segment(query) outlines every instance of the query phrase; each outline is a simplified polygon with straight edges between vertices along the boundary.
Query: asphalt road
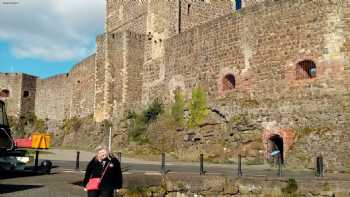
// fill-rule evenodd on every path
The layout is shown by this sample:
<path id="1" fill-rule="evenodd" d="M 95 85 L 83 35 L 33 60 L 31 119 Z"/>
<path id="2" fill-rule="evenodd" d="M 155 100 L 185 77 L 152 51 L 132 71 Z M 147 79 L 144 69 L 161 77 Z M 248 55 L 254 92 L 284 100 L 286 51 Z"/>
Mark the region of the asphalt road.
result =
<path id="1" fill-rule="evenodd" d="M 48 175 L 39 175 L 28 172 L 8 173 L 4 173 L 0 172 L 0 197 L 76 197 L 87 196 L 80 185 L 84 175 L 84 169 L 86 168 L 87 162 L 80 162 L 80 170 L 75 170 L 75 161 L 53 161 L 54 168 L 52 170 L 52 174 Z M 148 184 L 150 182 L 157 184 L 160 182 L 160 164 L 156 164 L 128 163 L 122 163 L 123 174 L 126 179 L 125 187 L 129 184 L 127 182 L 128 177 L 136 177 L 141 181 Z M 277 168 L 266 169 L 267 166 L 243 166 L 243 175 L 249 177 L 255 177 L 273 179 L 277 178 Z M 181 176 L 183 174 L 191 176 L 191 174 L 195 175 L 199 175 L 199 166 L 194 163 L 190 163 L 188 164 L 172 164 L 166 166 L 168 173 L 174 173 Z M 207 176 L 212 175 L 219 175 L 236 176 L 237 172 L 237 166 L 226 165 L 224 166 L 208 164 L 204 163 L 204 168 Z M 307 180 L 308 179 L 316 179 L 312 171 L 299 171 L 285 170 L 283 174 L 284 179 L 291 177 Z M 350 174 L 327 174 L 323 179 L 336 180 L 346 180 L 350 181 Z"/>
<path id="2" fill-rule="evenodd" d="M 151 164 L 129 163 L 122 163 L 122 168 L 123 174 L 143 173 L 150 174 L 160 174 L 161 170 L 161 164 Z M 260 177 L 264 177 L 277 178 L 277 168 L 270 168 L 267 166 L 243 166 L 242 170 L 243 176 Z M 208 164 L 207 167 L 204 162 L 204 170 L 205 174 L 210 175 L 215 175 L 236 176 L 238 173 L 238 169 L 236 165 L 231 165 L 219 166 Z M 166 165 L 166 169 L 167 173 L 178 173 L 197 174 L 201 173 L 200 172 L 199 162 L 197 166 L 192 163 L 190 164 L 170 164 Z M 313 171 L 309 170 L 298 171 L 294 170 L 283 170 L 283 177 L 288 177 L 305 178 L 303 179 L 311 178 L 315 178 Z M 55 166 L 59 166 L 60 169 L 67 172 L 71 171 L 75 171 L 75 167 L 76 163 L 72 161 L 52 161 Z M 86 167 L 88 162 L 80 162 L 79 167 L 79 171 L 84 171 Z M 328 175 L 330 178 L 334 178 L 334 176 Z"/>

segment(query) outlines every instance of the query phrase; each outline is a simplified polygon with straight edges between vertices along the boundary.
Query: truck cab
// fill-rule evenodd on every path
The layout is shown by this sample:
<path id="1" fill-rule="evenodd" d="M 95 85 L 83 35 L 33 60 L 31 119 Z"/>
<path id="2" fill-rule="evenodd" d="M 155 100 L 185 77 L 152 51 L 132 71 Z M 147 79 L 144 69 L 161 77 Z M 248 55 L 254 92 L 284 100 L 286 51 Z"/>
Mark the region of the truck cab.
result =
<path id="1" fill-rule="evenodd" d="M 11 135 L 8 120 L 6 113 L 5 103 L 4 102 L 0 100 L 0 154 L 3 152 L 14 149 L 14 141 Z"/>
<path id="2" fill-rule="evenodd" d="M 11 170 L 9 171 L 18 170 L 25 170 L 26 166 L 25 165 L 30 162 L 30 158 L 27 153 L 27 149 L 19 149 L 16 144 L 11 134 L 10 126 L 8 120 L 6 112 L 5 103 L 4 101 L 0 100 L 0 171 L 4 170 L 6 171 Z M 45 173 L 49 174 L 51 170 L 52 165 L 51 161 L 47 160 L 43 160 L 39 168 L 38 164 L 38 160 L 39 150 L 36 149 L 35 167 L 33 168 L 34 172 L 38 172 Z"/>

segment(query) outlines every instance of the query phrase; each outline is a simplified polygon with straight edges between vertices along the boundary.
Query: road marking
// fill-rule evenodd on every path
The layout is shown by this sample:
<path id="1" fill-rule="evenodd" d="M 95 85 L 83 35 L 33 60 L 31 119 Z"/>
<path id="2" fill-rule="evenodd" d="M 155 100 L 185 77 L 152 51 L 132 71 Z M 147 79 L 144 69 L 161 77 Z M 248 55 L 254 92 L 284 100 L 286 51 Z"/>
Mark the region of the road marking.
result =
<path id="1" fill-rule="evenodd" d="M 161 175 L 161 173 L 160 172 L 152 171 L 147 171 L 143 174 L 148 175 Z"/>
<path id="2" fill-rule="evenodd" d="M 64 173 L 80 173 L 78 174 L 82 173 L 85 173 L 85 171 L 81 171 L 71 170 L 63 170 Z"/>

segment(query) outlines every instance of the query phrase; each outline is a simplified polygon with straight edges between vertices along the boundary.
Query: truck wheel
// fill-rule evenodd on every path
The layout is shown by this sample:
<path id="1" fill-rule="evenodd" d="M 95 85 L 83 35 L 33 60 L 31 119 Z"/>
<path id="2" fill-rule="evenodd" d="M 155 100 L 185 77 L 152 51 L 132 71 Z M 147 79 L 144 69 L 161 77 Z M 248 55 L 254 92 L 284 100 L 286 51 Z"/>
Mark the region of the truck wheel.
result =
<path id="1" fill-rule="evenodd" d="M 45 160 L 41 162 L 40 167 L 43 173 L 48 174 L 50 174 L 52 166 L 52 162 L 49 160 Z"/>

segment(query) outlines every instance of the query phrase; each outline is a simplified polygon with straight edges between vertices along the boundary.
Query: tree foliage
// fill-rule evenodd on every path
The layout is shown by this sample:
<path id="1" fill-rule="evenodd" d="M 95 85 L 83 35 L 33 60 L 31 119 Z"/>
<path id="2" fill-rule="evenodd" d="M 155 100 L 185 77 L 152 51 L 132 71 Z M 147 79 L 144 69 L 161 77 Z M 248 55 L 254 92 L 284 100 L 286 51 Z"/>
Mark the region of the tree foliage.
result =
<path id="1" fill-rule="evenodd" d="M 189 121 L 188 123 L 190 128 L 194 128 L 199 126 L 204 120 L 207 116 L 208 115 L 207 102 L 207 97 L 205 93 L 201 88 L 197 87 L 192 90 L 192 98 L 190 102 L 189 109 L 190 112 Z"/>
<path id="2" fill-rule="evenodd" d="M 180 89 L 176 89 L 175 92 L 175 97 L 174 102 L 171 107 L 171 114 L 178 126 L 183 126 L 184 120 L 184 113 L 185 101 Z"/>

